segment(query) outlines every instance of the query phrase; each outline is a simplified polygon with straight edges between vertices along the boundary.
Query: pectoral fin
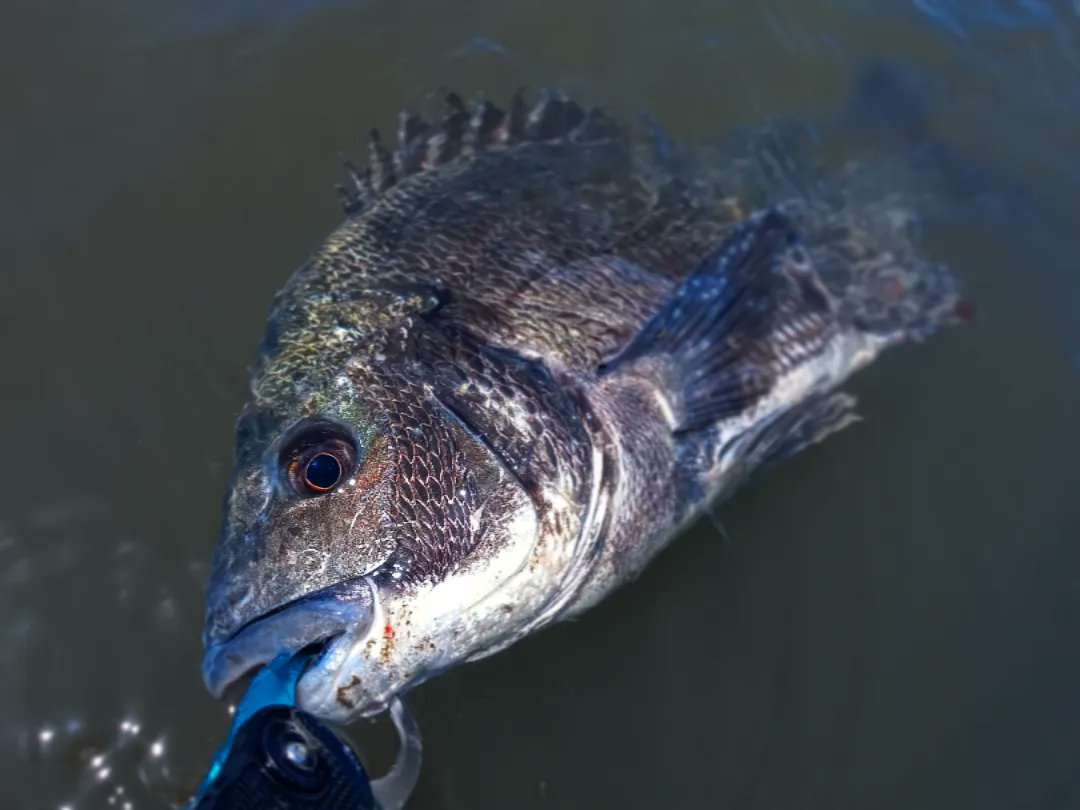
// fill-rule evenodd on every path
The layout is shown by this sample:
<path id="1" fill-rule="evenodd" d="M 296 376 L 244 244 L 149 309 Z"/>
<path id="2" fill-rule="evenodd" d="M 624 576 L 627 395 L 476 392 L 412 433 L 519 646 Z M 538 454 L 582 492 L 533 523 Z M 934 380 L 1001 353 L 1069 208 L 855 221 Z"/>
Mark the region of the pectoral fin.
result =
<path id="1" fill-rule="evenodd" d="M 719 249 L 690 274 L 623 351 L 603 366 L 601 374 L 609 374 L 651 357 L 666 368 L 665 385 L 671 387 L 678 432 L 704 428 L 744 411 L 770 392 L 785 371 L 823 351 L 837 332 L 832 299 L 818 278 L 791 222 L 777 210 L 768 210 L 735 227 Z"/>

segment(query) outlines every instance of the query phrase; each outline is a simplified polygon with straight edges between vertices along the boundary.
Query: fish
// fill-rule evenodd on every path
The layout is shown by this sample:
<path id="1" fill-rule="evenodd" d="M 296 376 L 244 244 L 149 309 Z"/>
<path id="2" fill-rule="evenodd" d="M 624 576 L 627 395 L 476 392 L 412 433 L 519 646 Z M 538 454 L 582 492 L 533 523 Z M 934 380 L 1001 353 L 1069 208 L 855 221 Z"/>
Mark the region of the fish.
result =
<path id="1" fill-rule="evenodd" d="M 767 175 L 749 154 L 706 166 L 664 135 L 550 90 L 530 106 L 519 91 L 503 109 L 486 100 L 471 108 L 451 92 L 436 122 L 403 111 L 393 149 L 373 130 L 366 165 L 347 164 L 348 182 L 338 190 L 346 217 L 276 295 L 252 374 L 251 396 L 237 420 L 234 465 L 208 583 L 202 672 L 209 691 L 220 698 L 284 651 L 315 650 L 296 687 L 296 706 L 327 722 L 346 723 L 383 712 L 398 696 L 442 672 L 497 652 L 551 625 L 580 615 L 636 576 L 680 531 L 754 475 L 857 421 L 856 400 L 840 386 L 889 346 L 922 339 L 965 316 L 952 271 L 919 251 L 917 210 L 884 187 L 877 198 L 846 193 L 851 172 L 777 196 L 755 179 Z"/>

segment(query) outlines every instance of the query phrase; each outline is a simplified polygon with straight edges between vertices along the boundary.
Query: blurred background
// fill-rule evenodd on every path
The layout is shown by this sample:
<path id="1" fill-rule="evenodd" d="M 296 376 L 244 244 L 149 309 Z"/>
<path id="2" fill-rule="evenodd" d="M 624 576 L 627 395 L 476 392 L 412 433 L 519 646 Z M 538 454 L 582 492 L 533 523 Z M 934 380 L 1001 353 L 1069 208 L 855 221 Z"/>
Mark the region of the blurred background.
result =
<path id="1" fill-rule="evenodd" d="M 645 109 L 678 138 L 706 144 L 780 115 L 801 126 L 835 163 L 872 152 L 908 158 L 935 191 L 925 227 L 925 251 L 952 264 L 977 312 L 973 323 L 888 355 L 852 383 L 866 421 L 755 481 L 717 511 L 730 539 L 705 522 L 677 542 L 639 579 L 579 621 L 551 629 L 497 656 L 446 674 L 409 695 L 428 747 L 416 808 L 1071 808 L 1080 807 L 1080 424 L 1080 285 L 1074 244 L 1080 223 L 1080 7 L 1050 0 L 611 0 L 341 1 L 14 0 L 0 30 L 0 470 L 0 805 L 13 808 L 175 808 L 198 782 L 230 719 L 200 684 L 202 593 L 230 463 L 233 427 L 272 295 L 341 217 L 334 191 L 341 155 L 362 156 L 369 127 L 391 128 L 398 108 L 436 109 L 441 87 L 503 100 L 518 86 L 555 86 L 630 115 Z M 375 772 L 393 757 L 393 735 L 382 722 L 349 729 Z"/>

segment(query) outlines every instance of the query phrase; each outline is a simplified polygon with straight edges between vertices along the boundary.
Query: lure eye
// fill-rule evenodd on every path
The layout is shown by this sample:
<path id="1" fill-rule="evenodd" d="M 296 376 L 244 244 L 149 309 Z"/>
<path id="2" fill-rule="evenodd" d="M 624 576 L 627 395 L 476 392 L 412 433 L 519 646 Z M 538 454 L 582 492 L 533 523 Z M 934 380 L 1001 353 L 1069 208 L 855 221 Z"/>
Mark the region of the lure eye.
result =
<path id="1" fill-rule="evenodd" d="M 325 429 L 307 430 L 291 442 L 282 459 L 287 483 L 301 496 L 315 496 L 331 492 L 336 489 L 355 465 L 356 452 L 353 444 L 348 440 Z"/>
<path id="2" fill-rule="evenodd" d="M 305 796 L 322 794 L 332 779 L 328 765 L 315 746 L 315 741 L 299 730 L 298 720 L 280 720 L 269 725 L 263 734 L 263 745 L 270 777 L 288 792 Z"/>

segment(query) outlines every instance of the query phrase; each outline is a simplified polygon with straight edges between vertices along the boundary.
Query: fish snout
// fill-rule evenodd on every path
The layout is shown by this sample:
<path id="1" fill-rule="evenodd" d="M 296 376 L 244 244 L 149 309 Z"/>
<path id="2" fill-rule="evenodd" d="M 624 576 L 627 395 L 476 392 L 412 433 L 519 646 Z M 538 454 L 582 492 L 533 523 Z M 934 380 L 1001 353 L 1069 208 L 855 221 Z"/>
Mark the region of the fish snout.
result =
<path id="1" fill-rule="evenodd" d="M 331 654 L 337 639 L 365 635 L 373 622 L 375 610 L 374 586 L 367 577 L 358 577 L 316 591 L 286 603 L 251 620 L 220 641 L 208 641 L 202 664 L 202 676 L 208 689 L 216 698 L 222 698 L 230 688 L 283 652 L 295 653 L 307 647 L 322 646 L 322 653 L 313 660 L 311 667 L 317 667 L 324 656 Z"/>

